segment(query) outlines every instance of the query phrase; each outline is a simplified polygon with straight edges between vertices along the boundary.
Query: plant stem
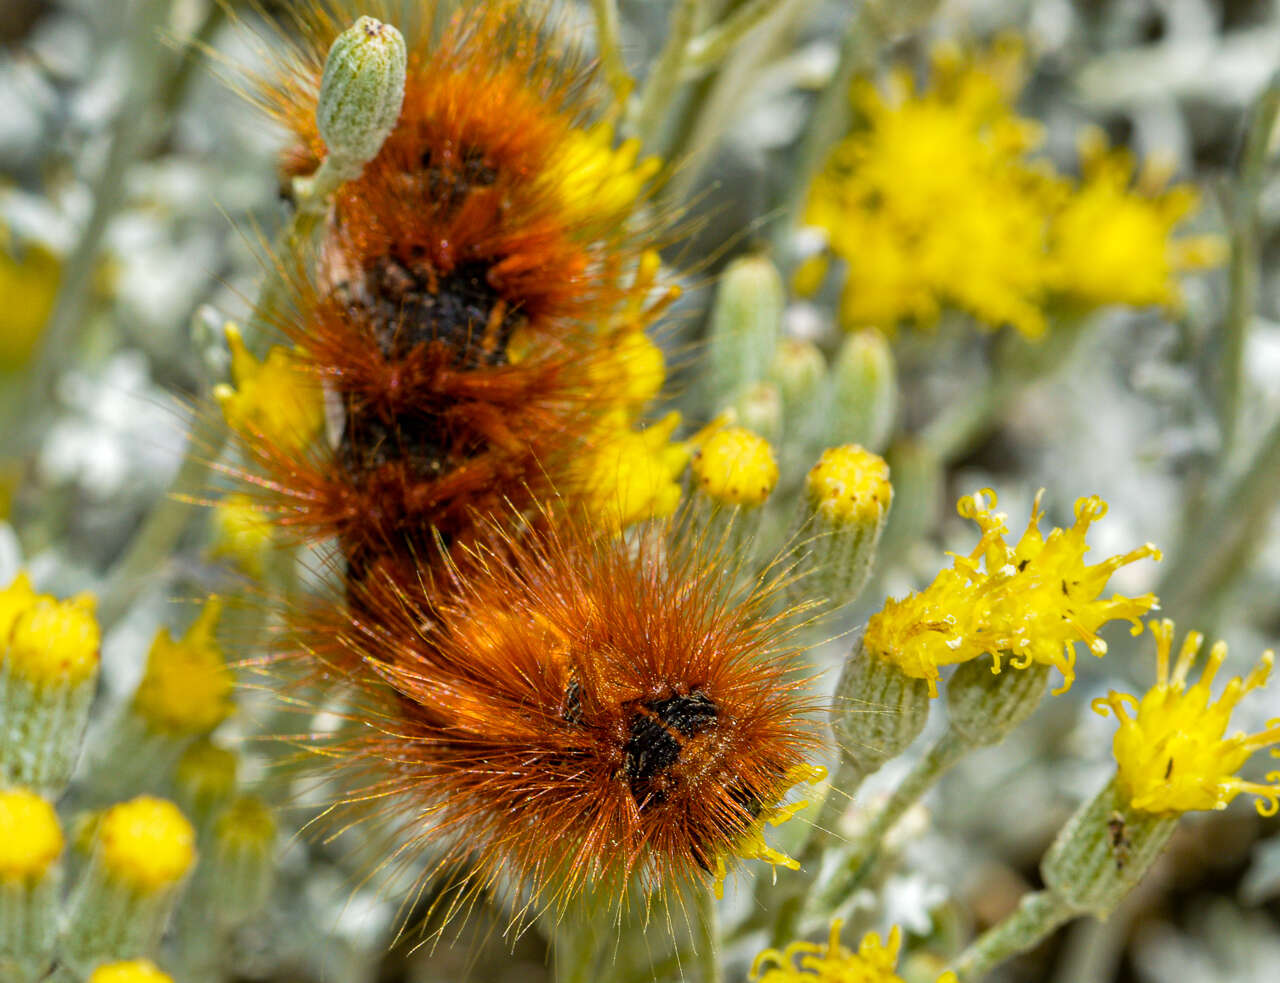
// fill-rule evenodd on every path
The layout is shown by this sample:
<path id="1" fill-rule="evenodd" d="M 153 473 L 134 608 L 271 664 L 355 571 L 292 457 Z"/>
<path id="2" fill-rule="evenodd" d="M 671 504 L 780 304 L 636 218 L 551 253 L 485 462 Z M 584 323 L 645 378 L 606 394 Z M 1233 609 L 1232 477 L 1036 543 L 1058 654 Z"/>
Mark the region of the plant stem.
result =
<path id="1" fill-rule="evenodd" d="M 860 836 L 850 859 L 820 894 L 817 907 L 826 910 L 835 910 L 870 873 L 879 857 L 884 839 L 910 807 L 916 803 L 941 777 L 972 750 L 973 746 L 952 729 L 948 729 L 926 753 L 896 789 Z"/>
<path id="2" fill-rule="evenodd" d="M 591 0 L 596 27 L 598 56 L 607 81 L 616 98 L 620 103 L 626 99 L 633 85 L 633 81 L 627 70 L 621 51 L 617 0 Z"/>
<path id="3" fill-rule="evenodd" d="M 1014 912 L 982 935 L 960 955 L 952 967 L 963 983 L 973 983 L 989 970 L 1017 954 L 1033 947 L 1078 913 L 1068 904 L 1049 890 L 1026 894 Z"/>
<path id="4" fill-rule="evenodd" d="M 1272 79 L 1253 105 L 1240 163 L 1237 190 L 1233 204 L 1229 270 L 1229 302 L 1222 334 L 1223 344 L 1218 369 L 1218 414 L 1222 438 L 1217 460 L 1220 466 L 1229 460 L 1237 442 L 1244 383 L 1244 354 L 1257 299 L 1260 258 L 1260 235 L 1258 207 L 1271 141 L 1280 111 L 1280 78 L 1279 74 Z"/>
<path id="5" fill-rule="evenodd" d="M 593 922 L 583 909 L 576 918 L 563 917 L 555 927 L 553 947 L 555 983 L 593 983 L 599 978 L 595 972 L 596 954 L 596 931 Z"/>
<path id="6" fill-rule="evenodd" d="M 718 65 L 726 57 L 733 47 L 777 9 L 780 0 L 750 0 L 719 23 L 714 25 L 689 41 L 684 56 L 685 79 L 690 79 Z"/>
<path id="7" fill-rule="evenodd" d="M 647 152 L 660 154 L 664 152 L 663 133 L 671 105 L 680 83 L 686 50 L 696 28 L 703 0 L 678 0 L 669 22 L 667 41 L 653 64 L 645 81 L 638 107 L 629 117 L 627 129 L 630 135 L 638 138 Z"/>
<path id="8" fill-rule="evenodd" d="M 696 957 L 702 983 L 724 983 L 724 975 L 721 957 L 720 925 L 716 898 L 712 884 L 708 882 L 699 882 L 696 888 L 697 893 L 696 928 L 698 935 L 696 942 Z"/>

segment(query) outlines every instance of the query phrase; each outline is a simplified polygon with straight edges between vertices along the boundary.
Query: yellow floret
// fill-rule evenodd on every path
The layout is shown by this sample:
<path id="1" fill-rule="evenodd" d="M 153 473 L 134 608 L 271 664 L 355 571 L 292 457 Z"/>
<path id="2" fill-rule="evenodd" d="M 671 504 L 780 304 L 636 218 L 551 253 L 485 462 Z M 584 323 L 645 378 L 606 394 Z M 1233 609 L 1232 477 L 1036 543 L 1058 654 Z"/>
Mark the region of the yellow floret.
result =
<path id="1" fill-rule="evenodd" d="M 9 585 L 0 592 L 0 652 L 4 644 L 8 643 L 14 625 L 20 615 L 31 608 L 41 597 L 32 588 L 29 576 L 26 571 L 21 571 Z"/>
<path id="2" fill-rule="evenodd" d="M 235 386 L 219 385 L 213 390 L 229 426 L 244 437 L 261 439 L 284 451 L 297 452 L 305 448 L 319 432 L 324 422 L 323 396 L 319 385 L 300 368 L 296 355 L 279 346 L 273 347 L 263 362 L 257 361 L 247 348 L 237 327 L 228 323 L 226 334 L 232 357 L 232 376 Z"/>
<path id="3" fill-rule="evenodd" d="M 49 598 L 37 598 L 33 605 L 17 616 L 12 625 L 4 658 L 14 673 L 39 686 L 77 686 L 92 676 L 98 668 L 101 633 L 94 615 L 94 597 L 86 594 L 62 603 Z"/>
<path id="4" fill-rule="evenodd" d="M 134 696 L 133 707 L 136 713 L 157 731 L 181 734 L 196 734 L 209 732 L 233 711 L 232 694 L 234 679 L 215 640 L 214 631 L 221 609 L 221 601 L 215 599 L 208 602 L 181 640 L 175 641 L 167 629 L 160 629 L 152 643 L 144 675 Z"/>
<path id="5" fill-rule="evenodd" d="M 549 167 L 548 180 L 559 192 L 571 220 L 597 226 L 603 223 L 615 223 L 630 212 L 650 181 L 661 168 L 661 161 L 653 156 L 637 163 L 641 142 L 633 137 L 614 147 L 614 129 L 611 123 L 601 122 L 587 129 L 573 128 L 569 133 Z"/>
<path id="6" fill-rule="evenodd" d="M 271 522 L 249 495 L 233 494 L 222 499 L 213 510 L 213 537 L 212 556 L 229 558 L 246 573 L 260 579 L 264 575 L 266 558 L 273 546 L 274 528 Z"/>
<path id="7" fill-rule="evenodd" d="M 1269 721 L 1265 730 L 1251 736 L 1240 732 L 1225 737 L 1233 709 L 1247 693 L 1264 687 L 1275 660 L 1272 651 L 1265 652 L 1248 678 L 1231 677 L 1217 702 L 1211 702 L 1211 685 L 1228 652 L 1225 643 L 1215 643 L 1198 681 L 1189 687 L 1187 678 L 1203 644 L 1203 636 L 1196 632 L 1188 633 L 1170 674 L 1170 659 L 1174 630 L 1173 622 L 1165 620 L 1149 624 L 1157 646 L 1157 683 L 1139 700 L 1130 694 L 1113 691 L 1092 703 L 1095 711 L 1105 715 L 1112 711 L 1120 722 L 1113 744 L 1120 785 L 1136 810 L 1160 814 L 1225 808 L 1240 792 L 1256 795 L 1258 813 L 1268 817 L 1280 811 L 1280 772 L 1268 773 L 1265 784 L 1243 780 L 1236 773 L 1255 751 L 1280 744 L 1280 718 Z"/>
<path id="8" fill-rule="evenodd" d="M 766 500 L 776 486 L 779 474 L 774 454 L 767 441 L 741 427 L 728 426 L 716 430 L 701 440 L 694 454 L 691 467 L 698 489 L 714 500 L 724 504 L 751 507 L 759 506 Z"/>
<path id="9" fill-rule="evenodd" d="M 0 372 L 20 369 L 29 361 L 39 341 L 53 308 L 62 272 L 62 262 L 52 251 L 38 243 L 27 243 L 19 252 L 14 251 L 7 229 L 0 225 L 0 296 L 6 300 L 0 311 Z"/>
<path id="10" fill-rule="evenodd" d="M 608 415 L 591 439 L 591 444 L 574 465 L 575 480 L 585 492 L 584 501 L 593 517 L 608 528 L 620 529 L 649 518 L 672 514 L 679 502 L 681 493 L 678 478 L 688 461 L 689 454 L 684 444 L 670 440 L 680 421 L 679 414 L 674 412 L 646 429 L 632 430 L 625 411 Z"/>
<path id="11" fill-rule="evenodd" d="M 901 946 L 901 932 L 898 926 L 893 926 L 886 943 L 875 933 L 867 933 L 863 938 L 856 953 L 844 947 L 839 940 L 843 920 L 837 919 L 832 922 L 828 940 L 824 945 L 798 940 L 781 951 L 772 948 L 762 951 L 752 963 L 750 978 L 757 983 L 903 983 L 895 971 Z M 949 972 L 939 977 L 937 983 L 956 983 L 956 976 Z"/>
<path id="12" fill-rule="evenodd" d="M 0 790 L 0 881 L 36 878 L 43 876 L 60 856 L 64 846 L 63 835 L 54 807 L 42 797 L 24 788 Z"/>
<path id="13" fill-rule="evenodd" d="M 640 328 L 628 327 L 615 333 L 605 347 L 604 358 L 589 367 L 589 382 L 595 390 L 632 413 L 637 413 L 659 394 L 665 382 L 666 374 L 665 360 L 661 349 Z"/>
<path id="14" fill-rule="evenodd" d="M 811 507 L 831 523 L 878 523 L 884 516 L 892 500 L 892 487 L 889 481 L 889 468 L 882 457 L 853 444 L 827 449 L 807 476 L 806 491 Z"/>
<path id="15" fill-rule="evenodd" d="M 1006 654 L 1015 670 L 1029 667 L 1033 662 L 1057 667 L 1065 679 L 1059 693 L 1069 688 L 1074 678 L 1075 645 L 1082 642 L 1099 657 L 1108 649 L 1096 632 L 1110 620 L 1130 620 L 1140 632 L 1139 618 L 1156 605 L 1155 595 L 1100 597 L 1111 575 L 1119 568 L 1148 556 L 1159 560 L 1160 552 L 1149 544 L 1091 566 L 1084 563 L 1087 529 L 1106 513 L 1106 503 L 1098 498 L 1082 498 L 1076 502 L 1076 522 L 1067 529 L 1053 529 L 1046 538 L 1037 529 L 1043 514 L 1037 497 L 1026 532 L 1014 547 L 1005 543 L 1005 515 L 995 513 L 996 495 L 988 490 L 960 499 L 956 510 L 979 525 L 983 534 L 969 556 L 953 555 L 953 568 L 943 570 L 929 587 L 901 601 L 891 599 L 868 622 L 863 642 L 868 650 L 894 664 L 908 676 L 925 679 L 936 697 L 940 666 L 965 662 L 985 654 L 992 656 L 997 673 Z"/>
<path id="16" fill-rule="evenodd" d="M 1181 272 L 1216 265 L 1225 258 L 1225 244 L 1218 237 L 1173 238 L 1173 230 L 1197 205 L 1197 194 L 1186 184 L 1167 188 L 1157 165 L 1149 163 L 1135 185 L 1133 156 L 1123 150 L 1109 150 L 1099 130 L 1091 130 L 1082 139 L 1083 182 L 1065 201 L 1051 224 L 1051 275 L 1054 288 L 1078 303 L 1094 306 L 1111 304 L 1177 306 L 1181 300 L 1176 275 Z"/>
<path id="17" fill-rule="evenodd" d="M 172 977 L 160 970 L 154 963 L 144 959 L 120 962 L 100 966 L 90 975 L 88 983 L 173 983 Z"/>
<path id="18" fill-rule="evenodd" d="M 174 886 L 188 873 L 195 860 L 195 831 L 178 808 L 168 801 L 148 796 L 141 796 L 106 809 L 98 826 L 97 835 L 102 863 L 108 875 L 143 893 L 151 893 Z"/>

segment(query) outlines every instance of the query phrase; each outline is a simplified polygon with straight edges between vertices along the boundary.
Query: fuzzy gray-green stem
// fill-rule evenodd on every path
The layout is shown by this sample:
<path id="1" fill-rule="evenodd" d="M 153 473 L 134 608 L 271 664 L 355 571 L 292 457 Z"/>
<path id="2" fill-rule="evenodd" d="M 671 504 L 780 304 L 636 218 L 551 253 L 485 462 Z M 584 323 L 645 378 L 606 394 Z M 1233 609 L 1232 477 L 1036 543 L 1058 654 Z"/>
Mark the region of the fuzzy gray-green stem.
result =
<path id="1" fill-rule="evenodd" d="M 643 87 L 639 103 L 629 121 L 628 132 L 639 139 L 647 152 L 661 154 L 663 150 L 663 133 L 670 109 L 680 84 L 687 47 L 695 32 L 703 0 L 678 0 L 669 21 L 667 41 L 651 67 Z"/>
<path id="2" fill-rule="evenodd" d="M 1051 892 L 1041 891 L 1025 895 L 1014 912 L 985 933 L 960 955 L 953 967 L 962 983 L 973 983 L 989 970 L 1017 954 L 1033 947 L 1076 914 L 1072 907 Z"/>
<path id="3" fill-rule="evenodd" d="M 944 774 L 974 748 L 952 729 L 947 730 L 916 765 L 884 804 L 858 839 L 850 859 L 821 893 L 817 907 L 824 910 L 832 910 L 845 900 L 869 873 L 879 856 L 884 839 L 909 808 L 917 802 Z"/>
<path id="4" fill-rule="evenodd" d="M 690 78 L 717 65 L 726 57 L 733 47 L 777 9 L 779 0 L 749 0 L 721 21 L 690 40 L 685 52 L 684 63 L 686 78 Z"/>
<path id="5" fill-rule="evenodd" d="M 696 894 L 695 932 L 696 962 L 699 968 L 699 979 L 704 983 L 724 983 L 724 974 L 721 956 L 720 921 L 713 885 L 709 882 L 700 882 L 695 886 Z"/>
<path id="6" fill-rule="evenodd" d="M 592 0 L 592 7 L 596 26 L 597 52 L 605 77 L 616 99 L 620 102 L 626 99 L 633 84 L 621 53 L 617 0 Z"/>
<path id="7" fill-rule="evenodd" d="M 1253 106 L 1239 169 L 1239 181 L 1232 209 L 1229 272 L 1229 303 L 1221 336 L 1223 345 L 1218 366 L 1217 405 L 1221 437 L 1218 461 L 1220 466 L 1228 462 L 1235 448 L 1244 386 L 1244 354 L 1250 326 L 1256 308 L 1261 247 L 1258 209 L 1272 137 L 1280 111 L 1280 74 L 1276 74 Z"/>

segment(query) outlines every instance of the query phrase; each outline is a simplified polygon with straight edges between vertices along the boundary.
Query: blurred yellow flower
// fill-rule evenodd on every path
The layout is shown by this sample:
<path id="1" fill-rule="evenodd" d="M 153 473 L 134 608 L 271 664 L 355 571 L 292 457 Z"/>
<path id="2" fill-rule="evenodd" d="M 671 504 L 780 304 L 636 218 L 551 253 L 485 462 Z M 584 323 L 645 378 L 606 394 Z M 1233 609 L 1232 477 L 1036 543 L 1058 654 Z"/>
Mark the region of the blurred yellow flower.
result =
<path id="1" fill-rule="evenodd" d="M 1280 718 L 1272 719 L 1261 733 L 1225 735 L 1233 709 L 1247 693 L 1265 686 L 1275 655 L 1267 650 L 1247 678 L 1231 677 L 1217 701 L 1211 703 L 1211 685 L 1228 652 L 1224 642 L 1215 643 L 1198 681 L 1189 687 L 1187 678 L 1202 646 L 1203 636 L 1196 632 L 1187 633 L 1171 674 L 1169 665 L 1175 624 L 1167 619 L 1149 624 L 1157 645 L 1157 682 L 1140 700 L 1129 694 L 1111 691 L 1107 697 L 1093 700 L 1093 709 L 1103 715 L 1113 711 L 1120 723 L 1113 744 L 1120 785 L 1136 810 L 1160 814 L 1224 808 L 1241 792 L 1258 796 L 1257 811 L 1266 817 L 1280 812 L 1280 771 L 1268 773 L 1265 784 L 1243 780 L 1236 773 L 1256 750 L 1280 745 Z"/>
<path id="2" fill-rule="evenodd" d="M 1100 131 L 1090 129 L 1081 137 L 1082 182 L 1064 202 L 1050 225 L 1050 280 L 1052 287 L 1072 301 L 1090 307 L 1112 304 L 1176 307 L 1181 299 L 1176 274 L 1219 264 L 1225 257 L 1225 243 L 1216 236 L 1172 237 L 1173 230 L 1198 204 L 1198 194 L 1188 185 L 1166 187 L 1167 175 L 1150 159 L 1134 180 L 1135 163 L 1129 151 L 1109 149 Z"/>
<path id="3" fill-rule="evenodd" d="M 832 922 L 828 941 L 824 944 L 801 941 L 792 942 L 782 951 L 772 948 L 762 951 L 753 962 L 749 976 L 757 983 L 903 983 L 895 971 L 901 946 L 901 930 L 895 925 L 884 942 L 877 933 L 867 933 L 863 938 L 856 953 L 844 947 L 839 938 L 843 920 L 837 919 Z M 937 983 L 957 983 L 955 974 L 948 972 L 939 977 Z"/>
<path id="4" fill-rule="evenodd" d="M 232 357 L 231 372 L 235 386 L 219 385 L 213 390 L 229 426 L 243 436 L 265 440 L 285 451 L 296 452 L 304 449 L 319 432 L 324 422 L 323 396 L 319 385 L 302 371 L 293 353 L 279 346 L 273 347 L 261 363 L 248 350 L 237 327 L 228 323 L 226 334 Z"/>
<path id="5" fill-rule="evenodd" d="M 133 705 L 135 712 L 153 728 L 162 732 L 182 735 L 208 733 L 233 711 L 232 694 L 234 679 L 213 634 L 221 611 L 221 601 L 214 599 L 206 603 L 200 614 L 180 640 L 175 640 L 168 629 L 162 628 L 155 637 L 149 653 L 145 672 L 134 696 Z"/>
<path id="6" fill-rule="evenodd" d="M 8 231 L 0 226 L 0 297 L 5 298 L 0 314 L 0 371 L 20 369 L 29 361 L 39 341 L 53 308 L 61 278 L 62 264 L 58 256 L 40 243 L 28 243 L 19 251 L 13 251 Z"/>
<path id="7" fill-rule="evenodd" d="M 903 321 L 928 326 L 947 305 L 969 312 L 983 325 L 994 328 L 1008 323 L 1031 338 L 1045 331 L 1041 302 L 1045 271 L 1045 215 L 1063 193 L 1062 182 L 1026 158 L 1039 139 L 1038 126 L 1017 116 L 1012 105 L 1021 81 L 1022 50 L 1016 42 L 1006 39 L 971 57 L 949 45 L 933 52 L 931 87 L 918 93 L 907 70 L 895 71 L 884 93 L 865 79 L 855 84 L 852 96 L 861 126 L 836 147 L 811 189 L 803 221 L 824 231 L 828 249 L 847 264 L 840 309 L 842 326 L 891 328 Z M 817 271 L 810 265 L 800 286 L 814 287 Z"/>
<path id="8" fill-rule="evenodd" d="M 585 129 L 573 128 L 549 168 L 548 181 L 557 187 L 572 220 L 598 227 L 602 223 L 613 223 L 630 212 L 650 181 L 662 167 L 660 159 L 652 157 L 637 161 L 642 142 L 634 138 L 626 140 L 614 148 L 614 126 L 608 122 L 602 122 Z"/>
<path id="9" fill-rule="evenodd" d="M 678 479 L 690 459 L 686 444 L 670 440 L 681 419 L 675 411 L 647 428 L 633 430 L 627 412 L 619 410 L 605 416 L 572 467 L 572 482 L 583 491 L 587 511 L 599 522 L 609 528 L 620 529 L 648 518 L 670 515 L 680 502 L 681 490 Z"/>

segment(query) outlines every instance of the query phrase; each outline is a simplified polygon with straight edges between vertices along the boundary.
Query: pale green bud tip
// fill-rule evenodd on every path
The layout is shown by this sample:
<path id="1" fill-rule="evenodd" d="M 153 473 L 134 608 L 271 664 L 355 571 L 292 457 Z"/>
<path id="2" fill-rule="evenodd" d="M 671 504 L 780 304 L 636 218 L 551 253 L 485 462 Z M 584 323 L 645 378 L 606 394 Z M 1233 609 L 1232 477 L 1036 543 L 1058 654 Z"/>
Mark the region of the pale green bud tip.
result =
<path id="1" fill-rule="evenodd" d="M 317 127 L 335 165 L 354 176 L 362 167 L 376 156 L 397 122 L 404 97 L 406 66 L 406 50 L 403 36 L 396 28 L 364 15 L 334 41 L 325 64 L 316 111 Z"/>

